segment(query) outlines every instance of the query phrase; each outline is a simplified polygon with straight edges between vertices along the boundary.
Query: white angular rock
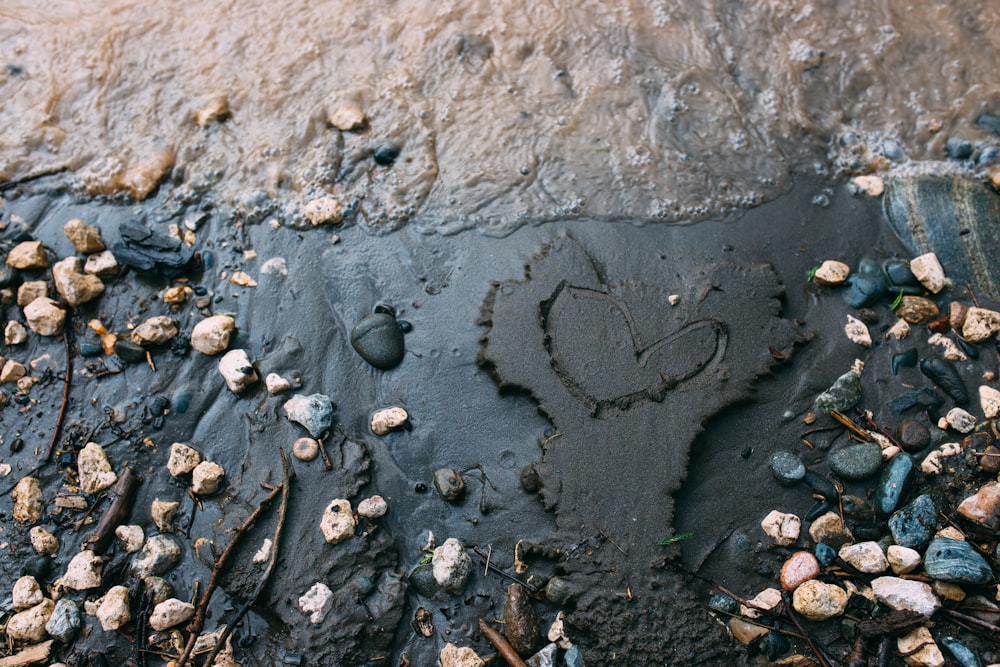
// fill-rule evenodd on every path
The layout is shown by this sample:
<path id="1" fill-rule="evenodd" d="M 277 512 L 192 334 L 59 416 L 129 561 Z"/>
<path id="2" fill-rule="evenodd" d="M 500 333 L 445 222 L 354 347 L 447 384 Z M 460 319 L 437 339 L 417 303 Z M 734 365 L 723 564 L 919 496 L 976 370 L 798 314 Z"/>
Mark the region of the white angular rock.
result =
<path id="1" fill-rule="evenodd" d="M 823 285 L 838 285 L 844 282 L 850 274 L 850 266 L 840 261 L 832 260 L 825 260 L 816 270 L 813 275 L 816 282 Z"/>
<path id="2" fill-rule="evenodd" d="M 872 345 L 872 340 L 867 325 L 850 315 L 847 315 L 847 323 L 844 329 L 845 333 L 850 340 L 855 343 L 870 348 Z"/>
<path id="3" fill-rule="evenodd" d="M 204 354 L 211 356 L 221 353 L 228 348 L 231 336 L 236 327 L 235 319 L 227 315 L 214 315 L 201 321 L 193 328 L 191 336 L 191 344 L 192 348 Z"/>
<path id="4" fill-rule="evenodd" d="M 946 286 L 946 280 L 944 270 L 937 256 L 933 253 L 929 253 L 913 258 L 910 262 L 910 270 L 914 275 L 927 290 L 935 294 L 941 291 Z"/>
<path id="5" fill-rule="evenodd" d="M 771 610 L 777 607 L 782 601 L 782 595 L 781 591 L 775 588 L 767 588 L 756 595 L 748 601 L 750 605 L 740 605 L 740 614 L 746 618 L 755 619 L 760 617 L 763 610 Z"/>
<path id="6" fill-rule="evenodd" d="M 928 339 L 928 343 L 942 348 L 941 354 L 946 359 L 953 361 L 962 361 L 967 360 L 967 356 L 957 345 L 953 340 L 939 333 L 935 333 Z"/>
<path id="7" fill-rule="evenodd" d="M 118 273 L 119 267 L 116 259 L 110 250 L 105 250 L 88 256 L 84 265 L 84 273 L 104 278 L 114 276 Z"/>
<path id="8" fill-rule="evenodd" d="M 0 369 L 0 383 L 16 382 L 25 376 L 27 371 L 23 364 L 11 359 L 7 359 L 2 365 L 2 369 Z"/>
<path id="9" fill-rule="evenodd" d="M 335 499 L 326 508 L 321 520 L 320 527 L 326 541 L 331 544 L 336 544 L 352 536 L 357 525 L 349 501 L 345 499 Z"/>
<path id="10" fill-rule="evenodd" d="M 845 590 L 833 584 L 827 584 L 815 579 L 804 582 L 793 591 L 793 605 L 794 609 L 808 619 L 814 621 L 821 621 L 842 615 L 846 609 L 849 597 Z"/>
<path id="11" fill-rule="evenodd" d="M 885 339 L 892 337 L 898 340 L 903 340 L 911 333 L 911 329 L 910 325 L 907 321 L 900 318 L 896 322 L 885 334 Z"/>
<path id="12" fill-rule="evenodd" d="M 38 298 L 48 296 L 48 283 L 43 280 L 41 281 L 26 281 L 19 286 L 17 290 L 17 304 L 23 308 Z"/>
<path id="13" fill-rule="evenodd" d="M 91 274 L 84 273 L 82 259 L 75 257 L 67 257 L 53 265 L 52 269 L 53 281 L 56 290 L 69 305 L 75 307 L 97 298 L 104 291 L 104 285 L 100 278 Z"/>
<path id="14" fill-rule="evenodd" d="M 353 131 L 363 128 L 366 122 L 366 118 L 364 113 L 358 105 L 351 103 L 345 103 L 336 107 L 330 114 L 328 118 L 329 124 L 335 128 L 342 131 Z"/>
<path id="15" fill-rule="evenodd" d="M 440 653 L 439 658 L 440 667 L 485 667 L 486 663 L 478 656 L 472 648 L 468 647 L 459 647 L 451 643 L 447 643 Z"/>
<path id="16" fill-rule="evenodd" d="M 9 619 L 6 626 L 6 633 L 9 638 L 16 641 L 41 642 L 47 638 L 45 626 L 55 606 L 53 600 L 45 599 L 38 604 L 16 614 Z"/>
<path id="17" fill-rule="evenodd" d="M 85 223 L 81 219 L 74 218 L 65 223 L 63 231 L 74 247 L 81 254 L 87 255 L 104 250 L 105 246 L 101 237 L 100 232 L 97 228 Z"/>
<path id="18" fill-rule="evenodd" d="M 838 513 L 831 511 L 815 519 L 809 529 L 810 536 L 815 543 L 824 543 L 836 549 L 853 540 L 853 536 Z"/>
<path id="19" fill-rule="evenodd" d="M 949 426 L 962 433 L 969 433 L 975 428 L 976 422 L 976 418 L 964 409 L 958 407 L 954 407 L 947 413 L 945 418 Z"/>
<path id="20" fill-rule="evenodd" d="M 9 252 L 6 259 L 6 264 L 18 269 L 39 269 L 48 267 L 48 260 L 44 249 L 40 241 L 24 241 L 13 247 Z"/>
<path id="21" fill-rule="evenodd" d="M 15 520 L 21 523 L 35 523 L 41 519 L 42 511 L 42 493 L 38 479 L 29 476 L 21 479 L 12 491 L 11 495 L 14 501 L 12 514 Z"/>
<path id="22" fill-rule="evenodd" d="M 960 454 L 962 450 L 960 443 L 954 442 L 944 443 L 936 449 L 929 453 L 921 463 L 921 471 L 928 475 L 941 474 L 944 470 L 944 463 L 943 459 Z"/>
<path id="23" fill-rule="evenodd" d="M 54 300 L 44 296 L 35 299 L 25 306 L 23 311 L 29 328 L 36 333 L 43 336 L 55 336 L 62 332 L 66 315 L 65 311 L 58 306 Z"/>
<path id="24" fill-rule="evenodd" d="M 79 453 L 77 459 L 80 487 L 83 492 L 89 494 L 94 494 L 110 487 L 117 481 L 117 474 L 113 471 L 102 446 L 89 441 Z"/>
<path id="25" fill-rule="evenodd" d="M 18 345 L 26 342 L 28 335 L 27 328 L 21 323 L 15 320 L 9 320 L 4 331 L 4 340 L 6 345 Z"/>
<path id="26" fill-rule="evenodd" d="M 128 553 L 134 553 L 142 549 L 145 539 L 143 528 L 138 525 L 121 525 L 116 528 L 115 534 L 119 544 L 124 551 Z"/>
<path id="27" fill-rule="evenodd" d="M 930 586 L 926 583 L 887 576 L 874 579 L 871 583 L 872 588 L 879 602 L 897 611 L 913 611 L 929 618 L 940 607 L 940 602 L 934 594 Z"/>
<path id="28" fill-rule="evenodd" d="M 149 624 L 155 631 L 164 631 L 181 624 L 190 619 L 194 614 L 195 610 L 194 605 L 175 598 L 170 598 L 156 605 L 149 617 Z"/>
<path id="29" fill-rule="evenodd" d="M 460 541 L 454 538 L 449 538 L 440 546 L 434 549 L 432 560 L 432 572 L 435 580 L 441 588 L 455 595 L 461 595 L 471 571 L 472 561 Z"/>
<path id="30" fill-rule="evenodd" d="M 885 186 L 883 179 L 876 175 L 860 175 L 851 179 L 852 184 L 859 190 L 872 197 L 878 197 L 883 194 Z"/>
<path id="31" fill-rule="evenodd" d="M 42 590 L 35 578 L 31 576 L 21 576 L 15 583 L 12 590 L 12 602 L 13 606 L 16 611 L 21 611 L 39 604 L 43 601 L 44 597 Z"/>
<path id="32" fill-rule="evenodd" d="M 173 443 L 171 446 L 170 454 L 167 466 L 169 471 L 172 476 L 177 477 L 193 471 L 202 461 L 201 455 L 198 451 L 191 447 L 182 443 Z"/>
<path id="33" fill-rule="evenodd" d="M 75 590 L 82 591 L 100 587 L 102 582 L 103 561 L 94 551 L 86 550 L 77 554 L 69 563 L 65 574 L 60 581 L 62 586 Z"/>
<path id="34" fill-rule="evenodd" d="M 973 343 L 983 342 L 1000 331 L 1000 312 L 977 307 L 969 307 L 962 329 L 962 337 L 966 340 Z"/>
<path id="35" fill-rule="evenodd" d="M 332 607 L 333 599 L 333 594 L 330 588 L 321 582 L 317 582 L 303 595 L 298 598 L 298 606 L 303 613 L 309 614 L 309 619 L 311 623 L 316 624 L 322 623 L 326 615 Z"/>
<path id="36" fill-rule="evenodd" d="M 869 541 L 841 547 L 838 554 L 841 559 L 859 571 L 871 574 L 884 572 L 888 567 L 888 562 L 882 549 L 877 542 Z"/>
<path id="37" fill-rule="evenodd" d="M 155 316 L 147 319 L 133 330 L 130 337 L 132 342 L 138 345 L 146 346 L 162 345 L 176 336 L 179 331 L 177 326 L 173 319 L 167 316 Z"/>
<path id="38" fill-rule="evenodd" d="M 291 382 L 285 378 L 275 373 L 269 373 L 265 378 L 265 386 L 269 394 L 274 394 L 291 389 Z"/>
<path id="39" fill-rule="evenodd" d="M 109 632 L 117 630 L 129 622 L 131 618 L 128 596 L 128 590 L 125 586 L 117 585 L 109 589 L 105 595 L 92 605 L 88 604 L 88 613 L 92 611 L 99 621 L 104 631 Z"/>
<path id="40" fill-rule="evenodd" d="M 921 627 L 897 639 L 897 649 L 900 655 L 904 655 L 904 662 L 910 667 L 942 667 L 946 664 L 944 658 L 929 630 L 925 627 Z"/>
<path id="41" fill-rule="evenodd" d="M 33 548 L 38 554 L 49 555 L 56 553 L 59 548 L 59 542 L 58 538 L 43 527 L 39 526 L 33 526 L 29 532 L 31 543 Z"/>
<path id="42" fill-rule="evenodd" d="M 341 222 L 343 217 L 343 207 L 340 201 L 333 197 L 325 196 L 309 201 L 304 207 L 303 212 L 306 218 L 311 222 L 313 226 L 318 226 L 324 224 L 336 224 Z"/>
<path id="43" fill-rule="evenodd" d="M 766 534 L 780 546 L 788 546 L 794 543 L 798 539 L 801 528 L 801 520 L 796 515 L 783 513 L 773 509 L 761 522 L 761 527 Z"/>
<path id="44" fill-rule="evenodd" d="M 1000 392 L 994 388 L 987 385 L 980 385 L 979 390 L 980 402 L 984 415 L 988 419 L 993 419 L 1000 415 Z"/>
<path id="45" fill-rule="evenodd" d="M 915 571 L 920 564 L 921 560 L 921 554 L 913 549 L 898 545 L 892 545 L 888 547 L 887 556 L 887 560 L 892 570 L 896 574 L 905 574 Z"/>
<path id="46" fill-rule="evenodd" d="M 138 577 L 146 577 L 152 575 L 161 575 L 173 568 L 179 562 L 181 555 L 180 546 L 172 539 L 165 535 L 156 535 L 147 539 L 139 556 L 133 562 L 131 568 Z"/>
<path id="47" fill-rule="evenodd" d="M 198 495 L 209 495 L 218 491 L 225 474 L 223 469 L 219 464 L 208 461 L 203 461 L 196 466 L 192 472 L 192 491 Z"/>
<path id="48" fill-rule="evenodd" d="M 172 532 L 172 523 L 174 515 L 179 507 L 180 503 L 176 501 L 162 501 L 157 498 L 153 502 L 151 508 L 151 517 L 159 532 Z"/>
<path id="49" fill-rule="evenodd" d="M 236 349 L 228 352 L 223 356 L 218 365 L 219 371 L 232 393 L 239 394 L 248 386 L 258 381 L 258 377 L 246 350 Z"/>
<path id="50" fill-rule="evenodd" d="M 381 436 L 403 426 L 406 422 L 408 418 L 407 412 L 402 407 L 392 407 L 377 411 L 372 415 L 371 422 L 371 429 L 374 434 Z"/>
<path id="51" fill-rule="evenodd" d="M 379 495 L 375 495 L 361 501 L 358 505 L 358 515 L 371 519 L 376 519 L 385 515 L 388 509 L 386 501 Z"/>

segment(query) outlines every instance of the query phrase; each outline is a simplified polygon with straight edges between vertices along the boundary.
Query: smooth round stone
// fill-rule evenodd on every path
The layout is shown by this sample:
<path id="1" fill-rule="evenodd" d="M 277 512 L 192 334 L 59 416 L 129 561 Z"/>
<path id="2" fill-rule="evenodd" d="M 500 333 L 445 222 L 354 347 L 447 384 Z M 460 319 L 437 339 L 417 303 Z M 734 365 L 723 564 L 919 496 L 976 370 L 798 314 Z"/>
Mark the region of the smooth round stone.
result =
<path id="1" fill-rule="evenodd" d="M 829 567 L 834 562 L 838 555 L 837 551 L 832 547 L 822 542 L 816 544 L 814 551 L 817 561 L 824 567 Z"/>
<path id="2" fill-rule="evenodd" d="M 902 260 L 890 260 L 885 263 L 884 268 L 886 274 L 892 286 L 921 287 L 920 283 L 911 270 L 908 261 Z"/>
<path id="3" fill-rule="evenodd" d="M 708 605 L 711 609 L 730 614 L 736 614 L 739 609 L 739 604 L 732 597 L 718 593 L 711 595 Z"/>
<path id="4" fill-rule="evenodd" d="M 933 501 L 929 495 L 923 494 L 916 498 L 906 506 L 892 514 L 888 521 L 889 528 L 895 544 L 919 551 L 924 550 L 937 528 L 937 510 Z"/>
<path id="5" fill-rule="evenodd" d="M 32 576 L 40 583 L 44 581 L 52 571 L 52 560 L 49 556 L 43 555 L 29 557 L 22 566 L 21 573 L 22 576 Z"/>
<path id="6" fill-rule="evenodd" d="M 860 262 L 858 272 L 851 275 L 845 283 L 846 287 L 842 293 L 844 300 L 851 306 L 855 308 L 872 307 L 883 297 L 888 287 L 888 282 L 880 266 L 872 260 L 866 259 Z"/>
<path id="7" fill-rule="evenodd" d="M 404 347 L 403 332 L 395 318 L 390 314 L 383 312 L 377 312 L 363 318 L 355 325 L 351 333 L 351 344 L 361 357 L 371 365 L 381 370 L 388 370 L 395 367 L 402 361 L 405 351 Z"/>
<path id="8" fill-rule="evenodd" d="M 462 495 L 465 489 L 464 481 L 460 473 L 452 469 L 447 468 L 443 468 L 436 471 L 434 475 L 434 484 L 441 498 L 449 502 L 457 501 Z"/>
<path id="9" fill-rule="evenodd" d="M 992 571 L 985 559 L 966 541 L 947 538 L 934 538 L 928 547 L 924 559 L 924 569 L 929 576 L 940 581 L 984 585 L 992 582 Z"/>
<path id="10" fill-rule="evenodd" d="M 304 461 L 312 461 L 319 455 L 319 447 L 318 443 L 315 439 L 307 437 L 302 437 L 295 440 L 292 451 L 294 456 L 298 459 Z"/>
<path id="11" fill-rule="evenodd" d="M 21 283 L 21 276 L 18 270 L 5 264 L 0 267 L 0 288 L 13 287 Z"/>
<path id="12" fill-rule="evenodd" d="M 771 457 L 769 465 L 770 470 L 775 479 L 783 486 L 793 486 L 804 479 L 806 472 L 805 467 L 800 458 L 791 452 L 783 451 L 776 451 Z"/>
<path id="13" fill-rule="evenodd" d="M 770 632 L 760 639 L 757 644 L 757 648 L 772 661 L 789 651 L 790 645 L 787 639 L 779 632 Z"/>
<path id="14" fill-rule="evenodd" d="M 867 479 L 877 474 L 882 463 L 881 447 L 877 443 L 869 442 L 847 446 L 832 452 L 828 455 L 828 465 L 835 474 L 844 479 L 855 481 Z"/>
<path id="15" fill-rule="evenodd" d="M 374 152 L 373 156 L 374 160 L 378 165 L 385 166 L 392 165 L 400 153 L 400 147 L 394 144 L 389 143 L 379 146 Z"/>
<path id="16" fill-rule="evenodd" d="M 975 653 L 956 638 L 952 636 L 943 636 L 939 641 L 952 656 L 961 667 L 981 667 L 982 664 Z"/>
<path id="17" fill-rule="evenodd" d="M 103 350 L 101 346 L 97 344 L 88 342 L 84 342 L 80 344 L 80 355 L 83 357 L 94 357 L 100 355 Z"/>
<path id="18" fill-rule="evenodd" d="M 128 363 L 143 363 L 146 359 L 146 350 L 140 346 L 127 340 L 118 340 L 114 346 L 115 353 L 124 361 Z"/>
<path id="19" fill-rule="evenodd" d="M 902 448 L 906 451 L 912 453 L 918 452 L 926 448 L 930 443 L 930 433 L 927 427 L 919 421 L 912 419 L 906 419 L 900 425 L 898 431 L 898 440 Z"/>
<path id="20" fill-rule="evenodd" d="M 873 498 L 873 503 L 875 511 L 878 516 L 885 517 L 891 514 L 895 510 L 906 491 L 913 473 L 914 465 L 912 458 L 904 453 L 899 453 L 885 464 L 875 484 Z"/>
<path id="21" fill-rule="evenodd" d="M 816 578 L 820 572 L 820 563 L 814 555 L 805 551 L 800 551 L 792 555 L 782 566 L 780 576 L 781 585 L 786 590 L 793 590 L 806 581 Z"/>
<path id="22" fill-rule="evenodd" d="M 438 585 L 433 575 L 433 566 L 429 563 L 424 563 L 415 568 L 408 577 L 410 585 L 419 594 L 426 598 L 432 598 L 439 589 Z"/>

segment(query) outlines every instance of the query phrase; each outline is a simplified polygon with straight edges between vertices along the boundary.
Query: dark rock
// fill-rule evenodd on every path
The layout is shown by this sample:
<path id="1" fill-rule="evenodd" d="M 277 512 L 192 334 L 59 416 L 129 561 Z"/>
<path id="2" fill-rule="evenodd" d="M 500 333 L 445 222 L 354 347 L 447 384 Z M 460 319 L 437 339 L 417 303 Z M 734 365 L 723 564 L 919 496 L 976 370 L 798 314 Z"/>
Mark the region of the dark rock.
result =
<path id="1" fill-rule="evenodd" d="M 867 275 L 860 273 L 854 273 L 844 283 L 845 287 L 842 291 L 842 296 L 845 302 L 852 307 L 857 308 L 870 307 L 874 305 L 885 295 L 888 285 L 883 275 Z"/>
<path id="2" fill-rule="evenodd" d="M 943 359 L 932 358 L 920 361 L 920 371 L 959 405 L 966 405 L 969 400 L 968 392 L 963 381 L 952 363 Z"/>
<path id="3" fill-rule="evenodd" d="M 381 370 L 388 370 L 395 367 L 402 361 L 405 351 L 404 347 L 403 332 L 394 316 L 383 312 L 379 312 L 366 316 L 355 325 L 351 333 L 351 344 L 361 357 L 371 365 Z"/>
<path id="4" fill-rule="evenodd" d="M 898 317 L 913 325 L 917 325 L 929 322 L 935 319 L 941 313 L 935 302 L 930 299 L 924 297 L 911 295 L 904 295 L 902 300 L 896 311 Z"/>
<path id="5" fill-rule="evenodd" d="M 838 557 L 838 553 L 836 549 L 822 542 L 817 544 L 814 549 L 814 554 L 822 567 L 829 567 Z"/>
<path id="6" fill-rule="evenodd" d="M 729 596 L 720 593 L 716 593 L 711 596 L 708 605 L 710 609 L 730 614 L 736 614 L 739 609 L 739 605 L 736 600 Z"/>
<path id="7" fill-rule="evenodd" d="M 141 346 L 124 339 L 120 339 L 115 343 L 114 348 L 115 353 L 124 361 L 128 363 L 141 363 L 146 361 L 146 350 Z"/>
<path id="8" fill-rule="evenodd" d="M 910 287 L 923 288 L 919 281 L 910 269 L 909 262 L 904 260 L 890 260 L 885 263 L 884 268 L 885 273 L 892 287 Z"/>
<path id="9" fill-rule="evenodd" d="M 988 111 L 982 111 L 975 121 L 977 126 L 983 129 L 994 133 L 1000 135 L 1000 115 L 998 115 Z"/>
<path id="10" fill-rule="evenodd" d="M 400 147 L 391 143 L 380 145 L 373 153 L 373 158 L 376 163 L 381 166 L 388 166 L 394 163 L 400 153 Z"/>
<path id="11" fill-rule="evenodd" d="M 464 480 L 459 472 L 453 469 L 447 468 L 443 468 L 437 470 L 434 474 L 434 484 L 437 491 L 441 498 L 449 502 L 454 502 L 461 498 L 465 490 Z"/>
<path id="12" fill-rule="evenodd" d="M 882 523 L 869 521 L 860 521 L 850 523 L 850 530 L 856 541 L 860 542 L 877 541 L 884 535 L 884 528 Z"/>
<path id="13" fill-rule="evenodd" d="M 837 379 L 831 387 L 817 396 L 814 402 L 815 408 L 826 413 L 834 411 L 845 412 L 858 403 L 861 397 L 862 389 L 860 373 L 853 368 Z"/>
<path id="14" fill-rule="evenodd" d="M 807 521 L 812 521 L 833 509 L 833 504 L 824 500 L 816 502 L 806 513 L 803 518 Z"/>
<path id="15" fill-rule="evenodd" d="M 534 462 L 523 467 L 519 476 L 521 488 L 526 492 L 531 493 L 535 493 L 539 491 L 541 487 L 541 481 Z"/>
<path id="16" fill-rule="evenodd" d="M 94 357 L 100 355 L 103 350 L 102 346 L 98 344 L 87 342 L 80 343 L 80 350 L 79 352 L 82 357 Z"/>
<path id="17" fill-rule="evenodd" d="M 912 453 L 918 452 L 927 447 L 930 442 L 930 433 L 927 427 L 919 421 L 912 419 L 906 419 L 899 425 L 897 439 L 901 447 L 906 451 Z"/>
<path id="18" fill-rule="evenodd" d="M 907 489 L 914 470 L 913 460 L 909 455 L 901 452 L 888 461 L 883 468 L 875 484 L 873 496 L 873 503 L 876 514 L 882 517 L 888 516 L 895 510 Z"/>
<path id="19" fill-rule="evenodd" d="M 430 562 L 416 566 L 410 574 L 408 578 L 411 587 L 420 595 L 428 599 L 433 598 L 439 589 L 438 585 L 433 575 L 433 568 Z"/>
<path id="20" fill-rule="evenodd" d="M 959 348 L 971 359 L 979 359 L 979 350 L 975 345 L 956 335 L 953 339 Z"/>
<path id="21" fill-rule="evenodd" d="M 22 576 L 33 576 L 40 584 L 46 580 L 52 569 L 52 561 L 49 556 L 41 555 L 29 557 L 24 562 L 21 569 Z"/>
<path id="22" fill-rule="evenodd" d="M 900 368 L 905 367 L 912 367 L 916 366 L 919 357 L 916 348 L 910 348 L 910 349 L 892 356 L 891 363 L 893 375 L 897 375 Z"/>
<path id="23" fill-rule="evenodd" d="M 558 576 L 550 579 L 545 590 L 545 596 L 548 601 L 559 607 L 567 605 L 569 602 L 583 594 L 590 586 L 586 580 L 578 580 L 567 577 Z"/>
<path id="24" fill-rule="evenodd" d="M 119 263 L 144 271 L 157 273 L 168 278 L 175 277 L 185 272 L 190 266 L 195 252 L 179 240 L 158 232 L 154 231 L 138 220 L 132 220 L 120 225 L 118 229 L 120 239 L 114 243 L 111 248 L 113 254 Z"/>
<path id="25" fill-rule="evenodd" d="M 954 137 L 949 137 L 945 144 L 945 153 L 948 158 L 956 160 L 967 160 L 972 157 L 974 150 L 974 146 L 972 142 Z"/>
<path id="26" fill-rule="evenodd" d="M 982 664 L 974 652 L 953 636 L 944 636 L 938 640 L 952 656 L 961 667 L 982 667 Z"/>
<path id="27" fill-rule="evenodd" d="M 536 614 L 527 591 L 521 584 L 513 583 L 507 588 L 507 599 L 503 610 L 504 626 L 504 635 L 516 652 L 522 656 L 532 654 L 541 642 L 541 637 Z"/>
<path id="28" fill-rule="evenodd" d="M 0 267 L 0 288 L 13 287 L 19 285 L 22 281 L 20 273 L 18 270 L 3 263 Z"/>
<path id="29" fill-rule="evenodd" d="M 993 445 L 989 445 L 983 450 L 982 455 L 979 460 L 979 467 L 985 472 L 991 474 L 995 474 L 1000 471 L 1000 448 Z"/>
<path id="30" fill-rule="evenodd" d="M 872 442 L 851 445 L 835 450 L 828 455 L 827 461 L 830 468 L 835 474 L 844 479 L 854 481 L 867 479 L 877 474 L 882 463 L 881 447 L 877 444 Z"/>
<path id="31" fill-rule="evenodd" d="M 925 388 L 916 388 L 909 390 L 899 397 L 888 402 L 887 407 L 895 414 L 900 414 L 918 406 L 931 411 L 935 411 L 944 404 L 944 399 L 933 390 Z"/>
<path id="32" fill-rule="evenodd" d="M 834 500 L 839 496 L 833 483 L 821 475 L 808 471 L 802 480 L 815 492 L 828 500 Z"/>
<path id="33" fill-rule="evenodd" d="M 924 569 L 928 575 L 939 581 L 984 585 L 992 582 L 992 572 L 990 566 L 982 556 L 976 552 L 967 541 L 940 537 L 931 541 L 924 558 Z"/>
<path id="34" fill-rule="evenodd" d="M 844 513 L 845 517 L 857 519 L 862 519 L 870 517 L 870 509 L 865 501 L 854 495 L 845 494 L 841 496 L 840 503 Z"/>
<path id="35" fill-rule="evenodd" d="M 778 450 L 772 455 L 770 460 L 769 467 L 772 474 L 779 483 L 784 486 L 793 486 L 805 478 L 806 471 L 805 467 L 799 457 L 790 452 Z"/>
<path id="36" fill-rule="evenodd" d="M 757 643 L 757 647 L 763 655 L 764 655 L 770 660 L 775 660 L 790 649 L 790 645 L 787 639 L 779 632 L 769 632 L 760 639 Z"/>

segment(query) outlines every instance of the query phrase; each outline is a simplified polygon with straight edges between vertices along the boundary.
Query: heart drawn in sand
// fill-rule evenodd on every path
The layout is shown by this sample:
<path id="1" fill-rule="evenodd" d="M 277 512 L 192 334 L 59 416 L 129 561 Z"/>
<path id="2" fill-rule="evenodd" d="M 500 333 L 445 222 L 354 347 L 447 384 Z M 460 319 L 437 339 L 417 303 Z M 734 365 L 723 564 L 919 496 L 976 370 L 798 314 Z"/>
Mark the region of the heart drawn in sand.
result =
<path id="1" fill-rule="evenodd" d="M 611 293 L 593 288 L 576 286 L 562 282 L 541 306 L 545 345 L 553 367 L 566 389 L 589 408 L 592 416 L 603 419 L 615 416 L 642 402 L 662 402 L 670 390 L 701 373 L 715 360 L 723 357 L 727 339 L 725 325 L 716 319 L 697 319 L 686 322 L 669 331 L 643 336 L 626 303 Z"/>

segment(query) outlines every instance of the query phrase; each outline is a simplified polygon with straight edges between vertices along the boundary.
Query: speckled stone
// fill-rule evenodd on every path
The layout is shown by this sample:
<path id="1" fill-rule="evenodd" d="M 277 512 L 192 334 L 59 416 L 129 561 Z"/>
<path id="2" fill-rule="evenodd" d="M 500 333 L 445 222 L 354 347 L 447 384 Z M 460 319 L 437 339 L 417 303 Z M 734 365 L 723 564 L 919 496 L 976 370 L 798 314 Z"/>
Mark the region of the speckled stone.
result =
<path id="1" fill-rule="evenodd" d="M 863 442 L 835 450 L 830 453 L 827 460 L 830 468 L 834 473 L 843 479 L 854 481 L 862 480 L 870 478 L 877 474 L 882 464 L 882 451 L 880 446 L 873 442 Z"/>
<path id="2" fill-rule="evenodd" d="M 905 453 L 901 453 L 891 459 L 883 468 L 875 484 L 873 498 L 873 504 L 877 515 L 884 517 L 889 515 L 895 510 L 906 491 L 914 469 L 914 465 L 910 456 Z"/>
<path id="3" fill-rule="evenodd" d="M 927 546 L 937 526 L 937 509 L 929 495 L 922 494 L 901 509 L 892 514 L 888 522 L 889 528 L 895 544 L 921 551 Z"/>
<path id="4" fill-rule="evenodd" d="M 779 450 L 772 454 L 769 464 L 769 468 L 772 474 L 777 481 L 784 486 L 793 486 L 803 480 L 805 476 L 806 470 L 804 465 L 798 456 L 788 451 Z"/>

